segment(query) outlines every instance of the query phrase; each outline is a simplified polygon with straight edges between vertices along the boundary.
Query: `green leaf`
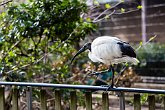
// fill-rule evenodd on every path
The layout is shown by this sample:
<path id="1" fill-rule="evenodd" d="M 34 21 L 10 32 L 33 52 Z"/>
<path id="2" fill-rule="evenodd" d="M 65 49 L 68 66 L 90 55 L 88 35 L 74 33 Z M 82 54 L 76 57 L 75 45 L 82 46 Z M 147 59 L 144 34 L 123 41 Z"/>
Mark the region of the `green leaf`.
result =
<path id="1" fill-rule="evenodd" d="M 120 0 L 120 2 L 124 2 L 124 0 Z"/>
<path id="2" fill-rule="evenodd" d="M 95 0 L 94 2 L 94 6 L 95 5 L 99 6 L 100 5 L 98 1 Z"/>
<path id="3" fill-rule="evenodd" d="M 111 17 L 107 15 L 106 14 L 105 19 L 109 19 Z"/>
<path id="4" fill-rule="evenodd" d="M 22 3 L 19 5 L 22 6 L 24 9 L 27 5 L 23 3 Z"/>
<path id="5" fill-rule="evenodd" d="M 87 23 L 88 22 L 91 22 L 91 18 L 87 17 L 89 18 L 86 18 Z"/>
<path id="6" fill-rule="evenodd" d="M 32 2 L 34 0 L 29 0 L 27 1 Z"/>
<path id="7" fill-rule="evenodd" d="M 148 40 L 151 41 L 157 37 L 156 35 L 152 37 Z"/>
<path id="8" fill-rule="evenodd" d="M 14 72 L 15 71 L 19 69 L 16 67 L 13 68 Z"/>
<path id="9" fill-rule="evenodd" d="M 142 9 L 142 7 L 143 6 L 139 5 L 138 4 L 137 9 Z"/>
<path id="10" fill-rule="evenodd" d="M 125 11 L 125 9 L 123 8 L 121 8 L 121 13 L 124 13 Z"/>
<path id="11" fill-rule="evenodd" d="M 142 40 L 139 44 L 139 46 L 142 46 L 143 44 Z"/>
<path id="12" fill-rule="evenodd" d="M 125 63 L 125 66 L 128 67 L 130 65 L 127 63 Z"/>
<path id="13" fill-rule="evenodd" d="M 7 14 L 4 12 L 2 12 L 1 15 L 3 17 Z"/>
<path id="14" fill-rule="evenodd" d="M 11 50 L 9 53 L 10 58 L 11 57 L 15 56 L 15 55 Z"/>
<path id="15" fill-rule="evenodd" d="M 35 57 L 31 57 L 31 61 L 34 62 L 35 62 Z"/>
<path id="16" fill-rule="evenodd" d="M 109 4 L 105 4 L 105 8 L 107 9 L 111 8 L 111 5 Z"/>

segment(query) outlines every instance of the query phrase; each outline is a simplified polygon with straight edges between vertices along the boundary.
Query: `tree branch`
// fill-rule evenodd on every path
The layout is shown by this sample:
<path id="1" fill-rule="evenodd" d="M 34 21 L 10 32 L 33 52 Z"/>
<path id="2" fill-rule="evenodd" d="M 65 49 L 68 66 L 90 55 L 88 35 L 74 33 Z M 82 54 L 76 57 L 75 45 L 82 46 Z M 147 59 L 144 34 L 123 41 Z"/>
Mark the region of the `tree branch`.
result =
<path id="1" fill-rule="evenodd" d="M 146 45 L 151 42 L 151 41 L 157 37 L 157 35 L 155 35 L 148 40 L 148 41 L 143 44 L 139 45 L 139 47 L 134 51 L 138 51 L 141 47 Z"/>
<path id="2" fill-rule="evenodd" d="M 116 7 L 123 2 L 119 2 L 113 6 L 112 7 L 105 10 L 96 17 L 93 21 L 95 21 L 99 18 L 104 14 L 106 14 L 106 12 Z M 113 13 L 113 12 L 112 11 L 112 13 Z"/>
<path id="3" fill-rule="evenodd" d="M 97 20 L 91 21 L 94 23 L 99 22 L 105 19 L 106 17 L 107 16 L 109 17 L 110 16 L 114 14 L 116 10 L 112 10 L 114 11 L 102 18 Z"/>
<path id="4" fill-rule="evenodd" d="M 141 10 L 139 9 L 133 9 L 135 10 L 131 10 L 124 12 L 118 13 L 114 13 L 114 15 L 119 15 L 129 13 Z"/>
<path id="5" fill-rule="evenodd" d="M 6 57 L 11 50 L 15 47 L 21 42 L 25 39 L 24 38 L 22 39 L 21 40 L 16 42 L 7 52 L 3 55 L 2 60 L 2 62 L 5 57 L 6 59 Z"/>
<path id="6" fill-rule="evenodd" d="M 14 1 L 12 0 L 5 1 L 5 0 L 1 2 L 0 5 L 1 6 L 8 4 L 8 3 Z"/>

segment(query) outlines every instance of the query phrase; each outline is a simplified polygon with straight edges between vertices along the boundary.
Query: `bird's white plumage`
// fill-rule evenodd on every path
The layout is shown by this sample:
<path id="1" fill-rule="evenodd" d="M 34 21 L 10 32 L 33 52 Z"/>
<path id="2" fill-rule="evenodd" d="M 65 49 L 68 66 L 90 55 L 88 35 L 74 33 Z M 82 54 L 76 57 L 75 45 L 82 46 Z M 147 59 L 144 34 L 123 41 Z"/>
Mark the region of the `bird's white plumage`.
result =
<path id="1" fill-rule="evenodd" d="M 91 45 L 91 50 L 88 55 L 90 59 L 94 62 L 101 62 L 108 65 L 112 64 L 116 64 L 124 62 L 132 62 L 134 64 L 138 63 L 138 60 L 135 58 L 127 56 L 122 56 L 122 52 L 118 43 L 119 42 L 124 42 L 119 39 L 115 37 L 105 36 L 101 36 L 103 37 L 99 37 L 94 40 Z"/>

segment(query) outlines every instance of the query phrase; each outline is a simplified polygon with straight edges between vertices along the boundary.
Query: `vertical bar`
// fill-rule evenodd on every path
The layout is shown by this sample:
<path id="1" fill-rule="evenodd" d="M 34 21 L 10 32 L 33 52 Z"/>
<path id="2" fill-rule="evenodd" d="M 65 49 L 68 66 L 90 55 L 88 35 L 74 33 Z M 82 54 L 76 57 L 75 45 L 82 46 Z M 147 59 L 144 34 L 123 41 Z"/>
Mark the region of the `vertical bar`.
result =
<path id="1" fill-rule="evenodd" d="M 102 95 L 102 110 L 109 110 L 109 101 L 108 92 L 103 92 Z"/>
<path id="2" fill-rule="evenodd" d="M 141 22 L 142 28 L 142 42 L 145 43 L 146 41 L 146 1 L 148 0 L 141 0 L 142 9 L 141 12 L 141 16 L 142 24 Z"/>
<path id="3" fill-rule="evenodd" d="M 0 104 L 1 110 L 5 110 L 5 100 L 4 87 L 0 87 Z"/>
<path id="4" fill-rule="evenodd" d="M 125 97 L 124 92 L 121 91 L 119 97 L 120 109 L 121 110 L 125 110 Z"/>
<path id="5" fill-rule="evenodd" d="M 27 106 L 28 110 L 32 110 L 32 87 L 27 87 L 26 95 L 27 101 Z"/>
<path id="6" fill-rule="evenodd" d="M 134 94 L 134 110 L 141 110 L 141 105 L 140 98 L 140 94 Z"/>
<path id="7" fill-rule="evenodd" d="M 15 87 L 13 87 L 12 90 L 12 110 L 18 110 L 19 106 L 18 108 L 18 93 L 19 93 L 17 88 Z"/>
<path id="8" fill-rule="evenodd" d="M 71 110 L 77 110 L 77 100 L 76 91 L 71 91 L 70 94 L 71 101 L 71 105 L 70 106 Z"/>
<path id="9" fill-rule="evenodd" d="M 163 98 L 163 110 L 165 110 L 165 96 L 161 97 Z"/>
<path id="10" fill-rule="evenodd" d="M 148 102 L 149 110 L 155 110 L 155 96 L 153 95 L 149 95 L 148 98 Z"/>
<path id="11" fill-rule="evenodd" d="M 61 95 L 60 90 L 55 90 L 55 110 L 62 110 L 61 103 Z"/>
<path id="12" fill-rule="evenodd" d="M 46 101 L 46 90 L 45 89 L 41 89 L 40 94 L 41 107 L 40 109 L 43 110 L 47 110 L 46 104 L 47 106 Z"/>
<path id="13" fill-rule="evenodd" d="M 92 93 L 90 92 L 86 92 L 85 94 L 85 98 L 86 110 L 92 110 Z"/>

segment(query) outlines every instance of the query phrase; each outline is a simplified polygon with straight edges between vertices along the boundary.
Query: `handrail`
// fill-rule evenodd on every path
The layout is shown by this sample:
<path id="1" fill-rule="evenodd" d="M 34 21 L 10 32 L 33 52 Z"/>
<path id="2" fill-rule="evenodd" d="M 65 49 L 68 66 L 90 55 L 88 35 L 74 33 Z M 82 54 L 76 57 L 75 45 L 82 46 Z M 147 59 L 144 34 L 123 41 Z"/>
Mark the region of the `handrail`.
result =
<path id="1" fill-rule="evenodd" d="M 0 82 L 0 85 L 9 85 L 20 86 L 24 86 L 39 87 L 47 87 L 60 88 L 75 89 L 81 89 L 94 90 L 98 90 L 98 91 L 100 90 L 105 91 L 108 89 L 108 92 L 109 91 L 129 92 L 145 93 L 160 94 L 165 94 L 165 90 L 151 89 L 135 88 L 119 87 L 109 88 L 109 90 L 108 87 L 106 86 L 100 86 L 84 85 L 78 85 L 64 84 L 60 84 L 44 83 L 37 83 L 21 82 Z"/>

